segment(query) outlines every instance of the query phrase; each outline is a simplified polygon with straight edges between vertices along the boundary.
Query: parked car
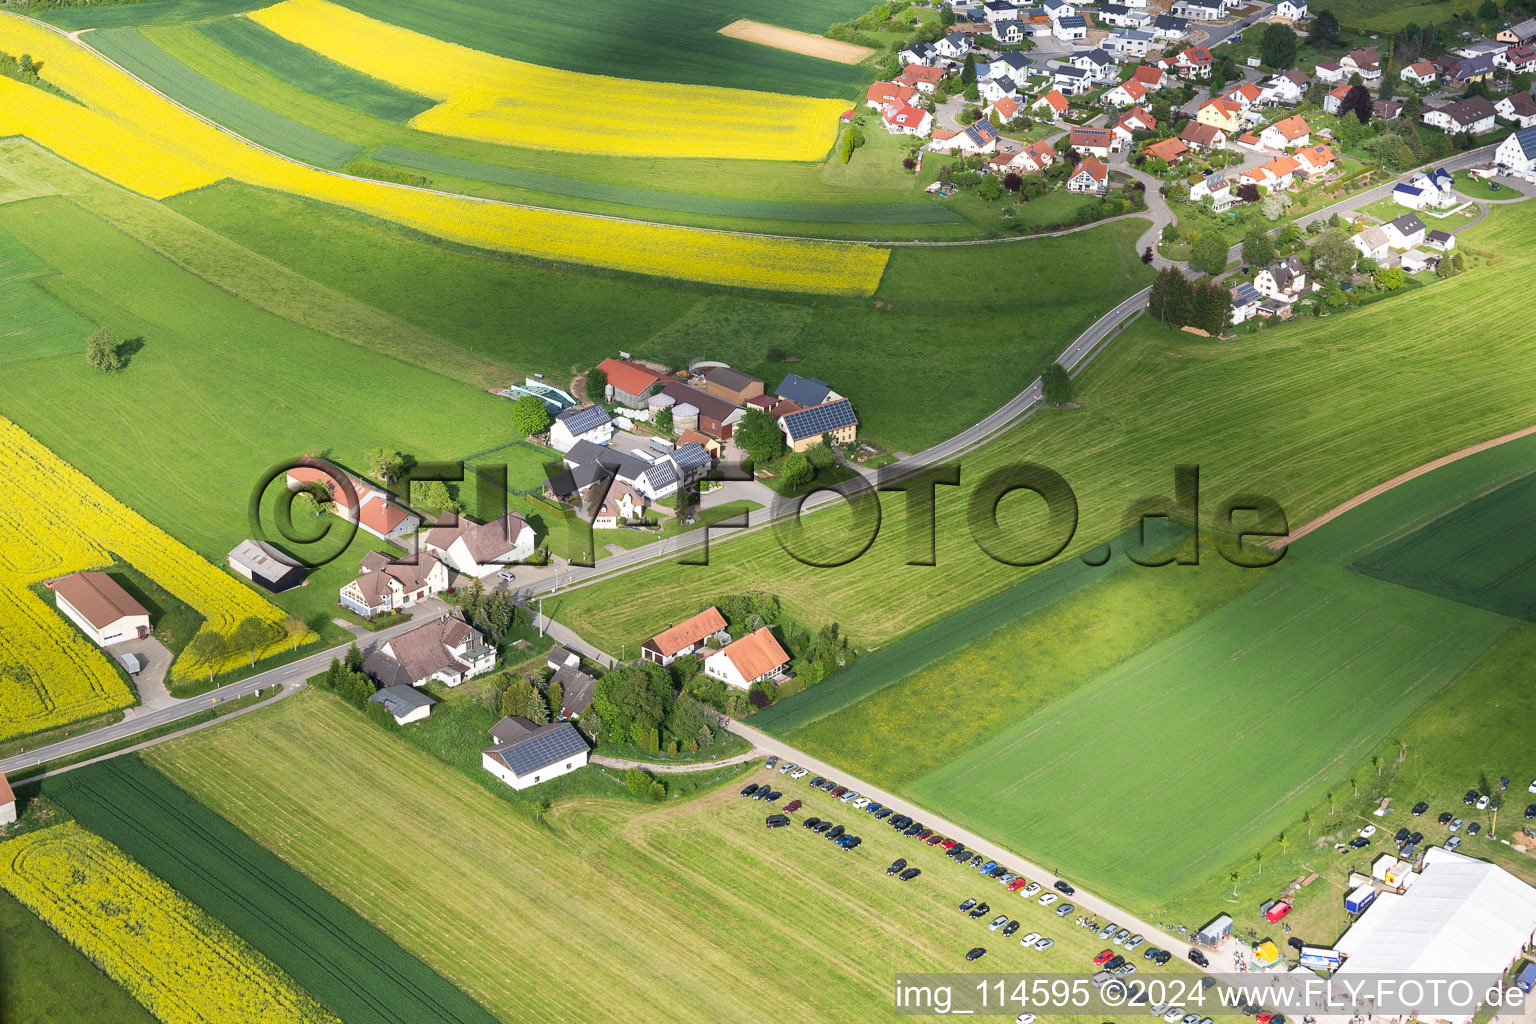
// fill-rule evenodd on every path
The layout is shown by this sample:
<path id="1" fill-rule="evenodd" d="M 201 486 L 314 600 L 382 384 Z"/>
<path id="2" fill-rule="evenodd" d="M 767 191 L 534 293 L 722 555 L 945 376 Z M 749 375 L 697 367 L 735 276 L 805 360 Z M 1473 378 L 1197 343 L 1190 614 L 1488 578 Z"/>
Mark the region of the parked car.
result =
<path id="1" fill-rule="evenodd" d="M 906 868 L 907 862 L 902 858 L 898 858 L 886 869 L 886 874 L 889 876 L 895 875 Z"/>
<path id="2" fill-rule="evenodd" d="M 909 838 L 916 836 L 920 832 L 924 830 L 921 822 L 913 822 L 904 830 L 903 835 Z"/>
<path id="3" fill-rule="evenodd" d="M 1053 887 L 1058 891 L 1064 895 L 1070 896 L 1075 894 L 1075 888 L 1063 880 L 1058 880 Z"/>
<path id="4" fill-rule="evenodd" d="M 988 928 L 991 931 L 997 931 L 1007 924 L 1009 919 L 1004 915 L 1000 915 L 989 923 Z"/>
<path id="5" fill-rule="evenodd" d="M 1348 846 L 1353 849 L 1361 849 L 1370 845 L 1369 839 L 1362 837 L 1356 837 L 1348 842 Z"/>
<path id="6" fill-rule="evenodd" d="M 1423 841 L 1424 837 L 1422 833 L 1415 831 L 1409 836 L 1408 843 L 1411 845 L 1415 845 Z"/>
<path id="7" fill-rule="evenodd" d="M 1114 935 L 1111 940 L 1114 945 L 1123 945 L 1126 939 L 1128 939 L 1130 934 L 1129 930 L 1125 928 L 1120 928 Z"/>
<path id="8" fill-rule="evenodd" d="M 793 800 L 785 806 L 784 811 L 787 813 L 791 813 L 799 810 L 802 806 L 801 800 Z"/>
<path id="9" fill-rule="evenodd" d="M 1375 835 L 1377 830 L 1375 826 L 1368 824 L 1359 830 L 1358 836 L 1369 839 Z"/>
<path id="10" fill-rule="evenodd" d="M 919 841 L 925 841 L 933 835 L 932 829 L 924 828 L 911 837 Z"/>
<path id="11" fill-rule="evenodd" d="M 1142 953 L 1144 960 L 1150 961 L 1154 961 L 1160 951 L 1158 947 L 1148 945 L 1150 946 Z"/>
<path id="12" fill-rule="evenodd" d="M 1467 829 L 1467 834 L 1470 836 L 1476 836 L 1481 830 L 1481 823 L 1477 822 L 1472 822 Z"/>
<path id="13" fill-rule="evenodd" d="M 784 762 L 779 765 L 777 770 L 781 774 L 791 774 L 797 767 L 793 762 Z"/>
<path id="14" fill-rule="evenodd" d="M 1093 958 L 1093 962 L 1094 966 L 1102 966 L 1115 957 L 1116 955 L 1112 949 L 1104 949 Z"/>
<path id="15" fill-rule="evenodd" d="M 831 822 L 823 820 L 811 830 L 817 834 L 824 834 L 830 830 L 833 826 Z"/>
<path id="16" fill-rule="evenodd" d="M 1527 820 L 1536 819 L 1536 804 L 1532 804 L 1525 809 L 1524 816 Z"/>
<path id="17" fill-rule="evenodd" d="M 832 796 L 839 799 L 849 791 L 841 786 L 836 786 L 831 791 Z"/>
<path id="18" fill-rule="evenodd" d="M 1032 932 L 1023 936 L 1020 940 L 1021 945 L 1027 948 L 1033 948 L 1034 944 L 1041 938 L 1040 933 Z"/>
<path id="19" fill-rule="evenodd" d="M 1037 1015 L 1033 1013 L 1028 1012 L 1017 1015 L 1015 1024 L 1034 1024 L 1037 1019 Z"/>
<path id="20" fill-rule="evenodd" d="M 792 778 L 798 780 L 802 779 L 809 774 L 807 769 L 797 767 L 789 773 Z"/>
<path id="21" fill-rule="evenodd" d="M 1055 912 L 1058 917 L 1066 917 L 1075 909 L 1073 904 L 1069 903 L 1064 903 L 1057 907 Z"/>
<path id="22" fill-rule="evenodd" d="M 1109 939 L 1117 930 L 1119 926 L 1113 923 L 1108 923 L 1101 928 L 1098 934 L 1100 938 Z"/>
<path id="23" fill-rule="evenodd" d="M 1048 892 L 1041 895 L 1038 902 L 1043 906 L 1049 906 L 1057 901 L 1058 898 L 1056 894 Z"/>
<path id="24" fill-rule="evenodd" d="M 996 862 L 991 860 L 986 860 L 978 869 L 978 871 L 983 874 L 987 874 L 996 866 Z"/>
<path id="25" fill-rule="evenodd" d="M 1460 818 L 1456 818 L 1448 826 L 1449 830 L 1454 833 L 1460 830 L 1464 823 L 1464 820 Z"/>
<path id="26" fill-rule="evenodd" d="M 950 851 L 957 845 L 956 840 L 940 837 L 939 845 L 946 851 Z"/>
<path id="27" fill-rule="evenodd" d="M 938 846 L 944 841 L 944 837 L 936 833 L 934 833 L 924 840 L 925 844 L 929 846 Z"/>
<path id="28" fill-rule="evenodd" d="M 1174 1006 L 1164 1013 L 1163 1020 L 1169 1024 L 1178 1024 L 1183 1019 L 1184 1013 L 1183 1007 L 1179 1006 Z"/>
<path id="29" fill-rule="evenodd" d="M 977 853 L 970 858 L 970 865 L 973 867 L 978 867 L 983 863 L 985 859 L 984 855 Z"/>
<path id="30" fill-rule="evenodd" d="M 789 818 L 781 814 L 777 814 L 767 817 L 766 822 L 766 827 L 770 829 L 781 828 L 787 826 L 790 822 Z"/>
<path id="31" fill-rule="evenodd" d="M 990 912 L 990 907 L 987 903 L 983 902 L 975 907 L 969 914 L 970 918 L 974 919 L 978 919 Z"/>
<path id="32" fill-rule="evenodd" d="M 1490 804 L 1490 797 L 1486 795 L 1480 795 L 1474 806 L 1479 810 L 1486 810 Z"/>
<path id="33" fill-rule="evenodd" d="M 1103 965 L 1104 969 L 1110 972 L 1116 971 L 1127 962 L 1123 956 L 1116 954 Z"/>
<path id="34" fill-rule="evenodd" d="M 814 817 L 807 817 L 802 823 L 802 827 L 808 829 L 813 829 L 821 823 L 821 819 Z"/>
<path id="35" fill-rule="evenodd" d="M 1412 831 L 1406 827 L 1402 827 L 1394 834 L 1394 841 L 1400 846 L 1408 841 Z"/>
<path id="36" fill-rule="evenodd" d="M 1029 884 L 1026 878 L 1016 876 L 1013 880 L 1006 885 L 1009 891 L 1019 891 L 1025 888 Z"/>
<path id="37" fill-rule="evenodd" d="M 1453 836 L 1449 838 L 1445 844 L 1445 848 L 1449 851 L 1453 851 L 1457 850 L 1463 841 L 1461 836 Z"/>
<path id="38" fill-rule="evenodd" d="M 1536 780 L 1533 780 L 1528 787 L 1528 792 L 1531 793 L 1536 794 Z"/>
<path id="39" fill-rule="evenodd" d="M 1188 954 L 1188 959 L 1193 963 L 1203 968 L 1209 966 L 1209 960 L 1200 950 L 1191 948 Z"/>
<path id="40" fill-rule="evenodd" d="M 970 950 L 966 955 L 966 960 L 969 962 L 974 961 L 984 956 L 986 952 L 985 948 L 977 947 Z"/>
<path id="41" fill-rule="evenodd" d="M 883 807 L 875 813 L 876 820 L 886 820 L 893 812 L 888 808 Z"/>
<path id="42" fill-rule="evenodd" d="M 864 810 L 870 803 L 870 799 L 863 797 L 859 797 L 851 802 L 856 809 Z"/>
<path id="43" fill-rule="evenodd" d="M 1421 801 L 1414 806 L 1411 812 L 1413 816 L 1420 816 L 1428 810 L 1429 806 L 1427 802 Z"/>
<path id="44" fill-rule="evenodd" d="M 779 759 L 776 755 L 770 755 L 765 762 L 765 768 L 770 769 L 775 768 L 778 763 Z"/>
<path id="45" fill-rule="evenodd" d="M 1022 895 L 1026 897 L 1033 897 L 1041 891 L 1041 886 L 1037 883 L 1031 882 L 1022 889 Z"/>
<path id="46" fill-rule="evenodd" d="M 751 797 L 755 795 L 760 787 L 756 784 L 750 784 L 741 790 L 739 795 L 743 797 Z"/>
<path id="47" fill-rule="evenodd" d="M 762 784 L 753 795 L 751 799 L 758 800 L 767 800 L 771 792 L 770 788 L 766 784 Z"/>
<path id="48" fill-rule="evenodd" d="M 1018 920 L 1011 921 L 1003 930 L 1001 934 L 1005 937 L 1011 937 L 1020 928 L 1021 924 Z"/>
<path id="49" fill-rule="evenodd" d="M 913 880 L 921 874 L 920 868 L 909 868 L 899 876 L 899 880 L 903 882 Z"/>
<path id="50" fill-rule="evenodd" d="M 1000 880 L 1009 874 L 1008 870 L 1003 865 L 998 865 L 988 872 L 988 876 L 996 880 Z"/>
<path id="51" fill-rule="evenodd" d="M 839 798 L 842 803 L 851 803 L 859 798 L 859 795 L 856 791 L 846 790 Z"/>
<path id="52" fill-rule="evenodd" d="M 835 783 L 829 780 L 823 780 L 819 788 L 825 792 L 832 792 L 836 787 Z"/>
<path id="53" fill-rule="evenodd" d="M 873 802 L 871 802 L 863 808 L 866 813 L 875 814 L 881 810 L 883 805 Z"/>
<path id="54" fill-rule="evenodd" d="M 1160 966 L 1166 965 L 1171 959 L 1173 954 L 1167 950 L 1160 950 L 1154 960 L 1155 963 Z M 1192 961 L 1198 963 L 1200 961 Z"/>
<path id="55" fill-rule="evenodd" d="M 825 832 L 824 839 L 833 840 L 839 838 L 846 833 L 845 827 L 838 825 Z"/>
<path id="56" fill-rule="evenodd" d="M 819 789 L 825 780 L 822 777 L 818 776 L 813 778 L 810 784 L 813 788 Z"/>
<path id="57" fill-rule="evenodd" d="M 777 802 L 783 795 L 781 791 L 776 790 L 767 794 L 767 795 L 764 799 L 769 803 Z"/>
<path id="58" fill-rule="evenodd" d="M 1041 951 L 1048 950 L 1054 946 L 1054 940 L 1047 937 L 1041 937 L 1035 944 L 1035 949 Z"/>
<path id="59" fill-rule="evenodd" d="M 1133 934 L 1124 944 L 1126 950 L 1133 950 L 1142 944 L 1144 940 L 1143 936 L 1139 934 Z"/>
<path id="60" fill-rule="evenodd" d="M 1438 816 L 1437 822 L 1442 825 L 1446 825 L 1452 820 L 1453 816 L 1451 812 L 1445 812 Z"/>
<path id="61" fill-rule="evenodd" d="M 958 910 L 965 912 L 976 906 L 976 900 L 972 899 L 967 899 L 959 905 Z"/>
<path id="62" fill-rule="evenodd" d="M 1115 974 L 1120 977 L 1126 977 L 1137 972 L 1137 967 L 1132 963 L 1126 962 L 1116 969 Z"/>
<path id="63" fill-rule="evenodd" d="M 858 836 L 846 837 L 846 841 L 840 844 L 844 850 L 851 850 L 862 844 L 862 838 Z"/>
<path id="64" fill-rule="evenodd" d="M 1470 806 L 1476 803 L 1479 795 L 1476 790 L 1468 790 L 1464 795 L 1463 800 L 1464 804 Z"/>

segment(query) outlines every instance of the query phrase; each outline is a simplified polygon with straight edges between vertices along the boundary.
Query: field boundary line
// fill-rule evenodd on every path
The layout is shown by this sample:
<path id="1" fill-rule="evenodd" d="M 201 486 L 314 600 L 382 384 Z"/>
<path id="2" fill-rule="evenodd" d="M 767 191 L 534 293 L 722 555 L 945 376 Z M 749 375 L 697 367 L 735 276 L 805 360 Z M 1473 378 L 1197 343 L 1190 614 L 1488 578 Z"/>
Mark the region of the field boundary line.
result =
<path id="1" fill-rule="evenodd" d="M 1280 550 L 1320 528 L 1342 515 L 1377 496 L 1452 463 L 1498 446 L 1536 434 L 1536 423 L 1525 428 L 1463 448 L 1420 465 L 1356 495 L 1315 518 L 1300 528 L 1270 542 L 1267 546 L 1272 550 Z"/>

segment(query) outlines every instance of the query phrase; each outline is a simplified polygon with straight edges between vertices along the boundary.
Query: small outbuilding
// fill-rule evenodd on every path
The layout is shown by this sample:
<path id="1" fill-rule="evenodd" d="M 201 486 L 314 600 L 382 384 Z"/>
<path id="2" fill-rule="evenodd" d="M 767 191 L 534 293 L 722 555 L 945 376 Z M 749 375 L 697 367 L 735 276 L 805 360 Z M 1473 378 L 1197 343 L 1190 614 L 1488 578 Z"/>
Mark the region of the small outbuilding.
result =
<path id="1" fill-rule="evenodd" d="M 1221 914 L 1199 930 L 1196 934 L 1195 939 L 1198 944 L 1208 946 L 1216 946 L 1230 935 L 1233 924 L 1233 920 L 1230 915 Z"/>
<path id="2" fill-rule="evenodd" d="M 378 690 L 369 699 L 370 703 L 380 704 L 392 715 L 397 725 L 403 725 L 429 717 L 431 707 L 437 703 L 436 699 L 412 686 L 404 685 L 392 685 Z"/>
<path id="3" fill-rule="evenodd" d="M 17 817 L 17 809 L 14 794 L 4 773 L 0 773 L 0 827 L 16 821 Z"/>
<path id="4" fill-rule="evenodd" d="M 226 563 L 231 570 L 258 584 L 272 593 L 281 593 L 303 584 L 306 573 L 302 565 L 265 541 L 245 539 L 227 554 Z"/>

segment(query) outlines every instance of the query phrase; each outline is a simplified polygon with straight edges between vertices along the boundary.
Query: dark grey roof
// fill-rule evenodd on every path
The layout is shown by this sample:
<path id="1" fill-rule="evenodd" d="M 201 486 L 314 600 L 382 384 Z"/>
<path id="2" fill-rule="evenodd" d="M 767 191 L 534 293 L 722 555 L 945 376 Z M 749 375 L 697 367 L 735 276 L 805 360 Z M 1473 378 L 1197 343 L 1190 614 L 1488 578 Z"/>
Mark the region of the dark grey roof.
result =
<path id="1" fill-rule="evenodd" d="M 798 440 L 827 433 L 843 427 L 856 426 L 858 421 L 850 401 L 845 399 L 791 414 L 781 421 L 792 439 Z"/>
<path id="2" fill-rule="evenodd" d="M 1443 242 L 1448 240 L 1452 237 L 1450 233 L 1440 230 L 1430 230 L 1427 235 L 1427 240 L 1439 242 Z"/>
<path id="3" fill-rule="evenodd" d="M 1031 61 L 1017 50 L 1004 53 L 999 59 L 1016 70 L 1030 67 Z M 786 380 L 796 375 L 791 374 L 786 377 Z M 809 380 L 821 383 L 814 378 L 809 378 Z M 781 391 L 779 397 L 784 397 Z"/>
<path id="4" fill-rule="evenodd" d="M 1266 268 L 1271 274 L 1280 288 L 1289 291 L 1293 280 L 1304 276 L 1306 272 L 1305 267 L 1295 255 L 1271 263 Z"/>
<path id="5" fill-rule="evenodd" d="M 678 478 L 676 471 L 669 461 L 661 461 L 648 467 L 642 475 L 648 480 L 653 490 L 659 491 L 664 488 L 677 482 Z"/>
<path id="6" fill-rule="evenodd" d="M 296 585 L 303 576 L 303 570 L 295 561 L 272 545 L 264 541 L 245 539 L 227 554 L 227 562 L 238 563 L 248 569 L 257 582 L 261 583 L 270 590 L 276 591 Z"/>
<path id="7" fill-rule="evenodd" d="M 1106 65 L 1114 63 L 1111 57 L 1101 48 L 1095 48 L 1088 51 L 1083 55 L 1094 63 L 1100 65 Z"/>
<path id="8" fill-rule="evenodd" d="M 733 391 L 740 391 L 755 383 L 762 384 L 762 380 L 728 366 L 711 368 L 704 372 L 704 376 L 711 382 Z"/>
<path id="9" fill-rule="evenodd" d="M 944 37 L 942 41 L 948 42 L 956 46 L 968 42 L 968 37 L 963 31 L 955 30 Z"/>
<path id="10" fill-rule="evenodd" d="M 788 373 L 776 388 L 777 396 L 807 407 L 821 405 L 832 388 L 826 382 L 814 377 L 802 377 L 793 373 Z"/>
<path id="11" fill-rule="evenodd" d="M 1074 65 L 1062 65 L 1054 69 L 1054 75 L 1058 77 L 1065 77 L 1075 79 L 1086 78 L 1089 74 L 1087 70 L 1078 67 Z"/>
<path id="12" fill-rule="evenodd" d="M 526 776 L 587 751 L 588 745 L 577 729 L 569 723 L 556 723 L 538 727 L 523 737 L 515 739 L 507 745 L 495 747 L 490 750 L 518 776 Z"/>
<path id="13" fill-rule="evenodd" d="M 726 400 L 677 382 L 672 382 L 663 387 L 663 392 L 674 397 L 680 405 L 691 404 L 705 417 L 721 422 L 727 419 L 739 406 Z"/>
<path id="14" fill-rule="evenodd" d="M 580 716 L 590 707 L 595 691 L 595 678 L 575 668 L 561 667 L 551 678 L 550 683 L 558 682 L 561 686 L 563 708 L 573 716 Z"/>
<path id="15" fill-rule="evenodd" d="M 403 717 L 411 712 L 437 703 L 436 699 L 408 685 L 391 685 L 377 691 L 369 698 L 370 702 L 382 704 L 388 712 L 396 717 Z"/>
<path id="16" fill-rule="evenodd" d="M 602 405 L 593 405 L 583 408 L 573 408 L 561 413 L 556 419 L 562 423 L 571 434 L 578 435 L 612 422 L 611 416 Z"/>
<path id="17" fill-rule="evenodd" d="M 1247 282 L 1242 282 L 1232 289 L 1235 298 L 1234 305 L 1239 302 L 1256 303 L 1263 298 L 1253 285 Z"/>
<path id="18" fill-rule="evenodd" d="M 1072 28 L 1086 28 L 1086 19 L 1080 15 L 1064 16 L 1059 19 L 1058 23 L 1061 27 Z"/>
<path id="19" fill-rule="evenodd" d="M 1152 23 L 1157 29 L 1187 31 L 1188 27 L 1187 19 L 1169 15 L 1156 15 Z"/>
<path id="20" fill-rule="evenodd" d="M 1421 232 L 1425 230 L 1425 224 L 1415 215 L 1410 213 L 1399 217 L 1389 223 L 1400 233 L 1404 235 L 1410 235 L 1416 232 Z"/>
<path id="21" fill-rule="evenodd" d="M 711 457 L 706 449 L 696 441 L 682 446 L 671 453 L 671 459 L 684 471 L 700 466 L 707 465 L 711 462 Z"/>

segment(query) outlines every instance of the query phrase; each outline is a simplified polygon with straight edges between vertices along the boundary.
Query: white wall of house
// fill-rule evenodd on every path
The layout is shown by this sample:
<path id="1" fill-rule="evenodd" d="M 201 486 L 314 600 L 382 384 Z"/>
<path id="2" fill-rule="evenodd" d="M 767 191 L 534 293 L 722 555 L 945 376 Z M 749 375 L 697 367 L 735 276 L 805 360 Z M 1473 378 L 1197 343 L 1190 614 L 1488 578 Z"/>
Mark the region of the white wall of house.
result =
<path id="1" fill-rule="evenodd" d="M 496 777 L 516 790 L 523 790 L 538 784 L 570 773 L 585 765 L 588 759 L 588 752 L 582 750 L 568 759 L 542 769 L 528 776 L 520 776 L 513 772 L 488 752 L 482 752 L 482 766 Z"/>
<path id="2" fill-rule="evenodd" d="M 567 452 L 580 441 L 586 440 L 598 445 L 605 445 L 610 442 L 615 431 L 615 425 L 611 420 L 580 434 L 572 434 L 563 421 L 556 419 L 550 428 L 549 437 L 551 447 L 562 453 Z"/>
<path id="3" fill-rule="evenodd" d="M 17 820 L 17 813 L 15 800 L 11 800 L 0 805 L 0 826 L 6 825 Z"/>
<path id="4" fill-rule="evenodd" d="M 141 626 L 147 631 L 150 626 L 149 615 L 133 615 L 125 616 L 98 629 L 78 611 L 61 595 L 55 592 L 56 605 L 61 612 L 81 629 L 94 642 L 103 647 L 138 638 L 138 630 Z"/>

